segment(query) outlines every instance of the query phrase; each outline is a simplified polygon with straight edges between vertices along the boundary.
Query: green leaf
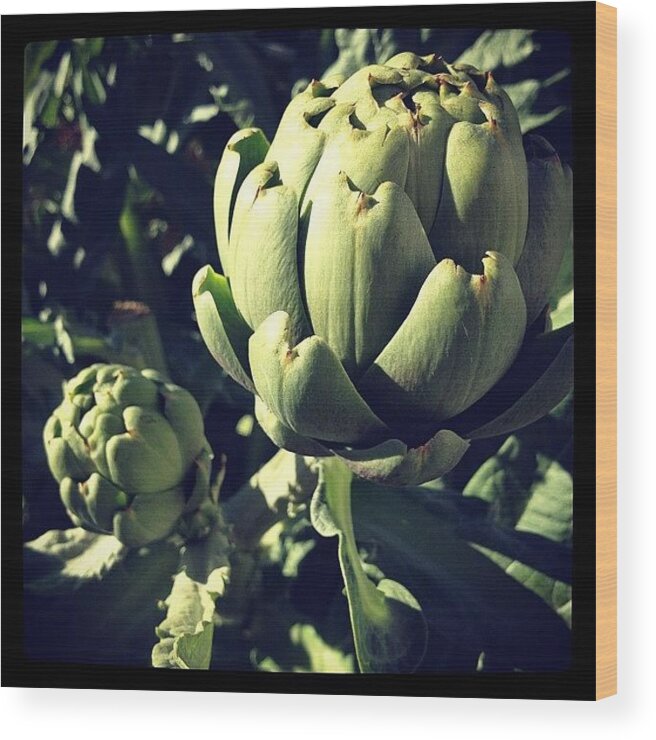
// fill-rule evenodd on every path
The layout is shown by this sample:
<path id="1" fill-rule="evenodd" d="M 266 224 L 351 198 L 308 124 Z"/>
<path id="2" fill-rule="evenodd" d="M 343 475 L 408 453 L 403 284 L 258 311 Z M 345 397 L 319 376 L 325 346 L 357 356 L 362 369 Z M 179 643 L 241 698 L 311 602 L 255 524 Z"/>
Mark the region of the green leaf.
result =
<path id="1" fill-rule="evenodd" d="M 518 512 L 511 510 L 509 514 L 502 508 L 506 501 L 514 502 L 517 506 L 523 506 L 532 478 L 535 465 L 535 451 L 522 444 L 516 436 L 509 436 L 495 455 L 484 462 L 471 478 L 463 490 L 463 496 L 475 496 L 487 502 L 496 504 L 497 515 L 503 522 L 514 526 Z"/>
<path id="2" fill-rule="evenodd" d="M 478 550 L 503 569 L 505 573 L 543 599 L 567 624 L 571 628 L 572 589 L 570 585 L 550 577 L 524 564 L 481 546 L 474 545 Z"/>
<path id="3" fill-rule="evenodd" d="M 77 588 L 88 582 L 100 580 L 126 556 L 128 550 L 113 536 L 89 532 L 80 528 L 65 530 L 52 530 L 24 545 L 24 563 L 25 589 L 31 592 L 51 594 Z"/>
<path id="4" fill-rule="evenodd" d="M 42 66 L 54 53 L 58 43 L 55 39 L 54 41 L 36 42 L 32 42 L 25 47 L 25 65 L 24 88 L 26 93 L 30 91 L 39 74 Z"/>
<path id="5" fill-rule="evenodd" d="M 510 437 L 495 456 L 486 462 L 474 475 L 465 489 L 465 495 L 475 495 L 495 502 L 497 515 L 519 531 L 535 534 L 560 543 L 571 541 L 573 516 L 573 486 L 571 474 L 557 460 L 539 451 L 530 442 L 517 437 Z M 510 576 L 539 596 L 570 625 L 571 621 L 571 586 L 507 556 L 477 545 L 477 549 L 496 563 Z"/>
<path id="6" fill-rule="evenodd" d="M 97 37 L 93 38 L 78 39 L 77 42 L 83 46 L 87 61 L 99 55 L 104 47 L 105 39 L 101 37 Z"/>
<path id="7" fill-rule="evenodd" d="M 29 342 L 39 347 L 43 347 L 55 344 L 56 335 L 54 326 L 54 322 L 43 322 L 36 318 L 23 316 L 21 320 L 21 332 L 23 341 Z"/>
<path id="8" fill-rule="evenodd" d="M 275 129 L 277 106 L 274 102 L 274 92 L 264 71 L 261 50 L 248 43 L 247 39 L 233 33 L 223 33 L 217 36 L 201 36 L 194 39 L 193 48 L 196 53 L 206 54 L 213 67 L 211 80 L 221 81 L 220 86 L 210 89 L 220 109 L 232 117 L 238 128 L 250 127 L 254 122 L 270 135 Z"/>
<path id="9" fill-rule="evenodd" d="M 487 460 L 474 474 L 463 491 L 464 496 L 475 496 L 493 504 L 497 521 L 521 531 L 539 535 L 556 542 L 570 542 L 572 533 L 573 509 L 573 486 L 571 474 L 552 456 L 540 450 L 533 440 L 522 438 L 522 434 L 508 437 L 494 457 Z"/>
<path id="10" fill-rule="evenodd" d="M 33 660 L 67 663 L 87 663 L 145 667 L 149 665 L 153 630 L 159 616 L 157 604 L 170 590 L 171 576 L 176 570 L 179 559 L 179 549 L 166 541 L 149 547 L 129 551 L 117 567 L 113 567 L 103 575 L 102 581 L 94 578 L 81 581 L 77 578 L 62 581 L 62 587 L 44 597 L 44 593 L 30 588 L 28 583 L 38 579 L 42 573 L 37 569 L 40 562 L 46 562 L 43 554 L 25 550 L 26 577 L 24 618 L 26 655 Z"/>
<path id="11" fill-rule="evenodd" d="M 551 460 L 543 455 L 538 455 L 538 470 L 539 478 L 531 489 L 531 495 L 525 508 L 516 525 L 517 530 L 538 534 L 558 542 L 565 542 L 571 540 L 573 513 L 573 488 L 572 477 L 560 464 L 557 460 Z"/>
<path id="12" fill-rule="evenodd" d="M 207 589 L 181 572 L 175 577 L 171 592 L 164 602 L 167 612 L 166 617 L 156 629 L 159 642 L 154 646 L 152 654 L 152 665 L 156 668 L 197 669 L 208 669 L 210 665 L 213 631 L 214 600 Z"/>
<path id="13" fill-rule="evenodd" d="M 263 671 L 270 672 L 276 672 L 291 671 L 297 673 L 355 673 L 355 663 L 354 656 L 328 644 L 321 636 L 313 625 L 297 623 L 292 626 L 289 632 L 290 646 L 301 648 L 305 655 L 305 660 L 301 661 L 297 659 L 291 667 L 283 666 L 272 657 L 267 656 L 257 661 L 258 668 Z"/>
<path id="14" fill-rule="evenodd" d="M 559 69 L 545 79 L 535 79 L 535 54 L 539 59 L 541 46 L 534 36 L 535 31 L 522 29 L 487 30 L 466 50 L 459 56 L 458 63 L 468 63 L 482 70 L 497 70 L 504 81 L 503 86 L 517 110 L 523 134 L 548 123 L 565 111 L 567 106 L 554 104 L 554 96 L 551 89 L 570 75 L 570 71 L 567 67 Z M 507 80 L 509 70 L 512 71 L 512 81 Z"/>
<path id="15" fill-rule="evenodd" d="M 335 76 L 348 77 L 358 70 L 375 60 L 372 39 L 372 35 L 376 32 L 369 29 L 342 29 L 334 30 L 334 41 L 338 49 L 338 56 L 335 62 L 326 69 L 322 77 L 326 79 Z"/>
<path id="16" fill-rule="evenodd" d="M 191 669 L 209 669 L 211 658 L 214 627 L 215 601 L 224 595 L 229 581 L 231 568 L 229 558 L 231 547 L 226 526 L 217 512 L 208 510 L 207 515 L 217 517 L 207 537 L 186 542 L 181 555 L 182 571 L 175 576 L 171 592 L 162 605 L 167 609 L 167 616 L 155 630 L 159 640 L 152 650 L 152 666 L 158 668 Z"/>
<path id="17" fill-rule="evenodd" d="M 195 541 L 187 542 L 181 556 L 181 564 L 188 577 L 203 586 L 214 599 L 224 594 L 230 568 L 230 562 L 229 558 L 232 548 L 227 527 L 220 518 L 206 537 Z"/>
<path id="18" fill-rule="evenodd" d="M 306 501 L 310 499 L 317 485 L 317 476 L 315 460 L 280 449 L 276 454 L 257 471 L 236 493 L 222 504 L 222 512 L 231 528 L 231 536 L 237 547 L 243 551 L 250 551 L 256 546 L 263 534 L 275 524 L 284 518 L 289 511 L 304 506 Z"/>
<path id="19" fill-rule="evenodd" d="M 503 670 L 552 670 L 566 666 L 569 660 L 569 631 L 558 615 L 537 595 L 486 557 L 460 535 L 456 520 L 428 504 L 424 488 L 396 490 L 358 481 L 353 490 L 353 518 L 357 535 L 375 555 L 374 561 L 388 577 L 401 577 L 419 600 L 428 625 L 428 648 L 419 670 L 434 671 L 454 670 L 474 672 L 480 652 L 503 663 Z M 431 495 L 437 505 L 441 496 L 436 493 Z"/>
<path id="20" fill-rule="evenodd" d="M 570 73 L 565 68 L 560 74 L 542 82 L 535 79 L 527 79 L 517 83 L 503 85 L 517 111 L 520 120 L 522 133 L 524 134 L 547 124 L 566 110 L 566 106 L 558 105 L 543 113 L 538 113 L 533 110 L 537 103 L 541 92 Z"/>
<path id="21" fill-rule="evenodd" d="M 474 44 L 460 55 L 457 62 L 470 64 L 481 70 L 492 70 L 502 67 L 513 67 L 526 60 L 539 48 L 533 40 L 534 31 L 522 29 L 512 29 L 508 30 L 490 30 L 484 31 Z"/>
<path id="22" fill-rule="evenodd" d="M 50 96 L 54 78 L 54 74 L 45 70 L 37 74 L 35 79 L 26 90 L 23 108 L 23 161 L 25 165 L 30 164 L 40 140 L 38 120 Z"/>
<path id="23" fill-rule="evenodd" d="M 553 329 L 556 330 L 574 321 L 574 291 L 570 290 L 559 298 L 554 310 L 550 313 Z"/>

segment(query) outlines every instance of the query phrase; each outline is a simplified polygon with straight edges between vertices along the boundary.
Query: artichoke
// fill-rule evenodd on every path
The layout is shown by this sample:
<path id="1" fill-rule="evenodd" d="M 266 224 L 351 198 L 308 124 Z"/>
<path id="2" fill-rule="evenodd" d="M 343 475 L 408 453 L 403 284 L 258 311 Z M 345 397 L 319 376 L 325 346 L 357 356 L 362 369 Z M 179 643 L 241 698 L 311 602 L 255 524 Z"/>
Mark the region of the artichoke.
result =
<path id="1" fill-rule="evenodd" d="M 384 64 L 366 67 L 345 80 L 313 81 L 288 104 L 271 145 L 256 127 L 237 132 L 228 143 L 215 176 L 214 215 L 222 276 L 206 265 L 194 278 L 193 291 L 197 321 L 207 347 L 228 374 L 256 395 L 256 417 L 267 434 L 280 447 L 306 455 L 339 455 L 356 475 L 383 482 L 417 484 L 444 474 L 460 460 L 472 438 L 501 434 L 526 425 L 551 410 L 570 390 L 572 379 L 572 327 L 549 333 L 547 299 L 572 232 L 572 173 L 542 137 L 523 137 L 512 101 L 491 75 L 465 65 L 449 65 L 440 57 L 401 53 Z"/>
<path id="2" fill-rule="evenodd" d="M 203 418 L 196 402 L 189 392 L 168 382 L 154 370 L 139 370 L 123 365 L 95 364 L 83 370 L 65 384 L 62 403 L 55 409 L 44 428 L 44 441 L 49 467 L 60 488 L 61 499 L 74 524 L 92 531 L 113 534 L 124 544 L 131 547 L 141 546 L 168 536 L 184 515 L 195 513 L 208 498 L 212 453 L 204 434 Z"/>

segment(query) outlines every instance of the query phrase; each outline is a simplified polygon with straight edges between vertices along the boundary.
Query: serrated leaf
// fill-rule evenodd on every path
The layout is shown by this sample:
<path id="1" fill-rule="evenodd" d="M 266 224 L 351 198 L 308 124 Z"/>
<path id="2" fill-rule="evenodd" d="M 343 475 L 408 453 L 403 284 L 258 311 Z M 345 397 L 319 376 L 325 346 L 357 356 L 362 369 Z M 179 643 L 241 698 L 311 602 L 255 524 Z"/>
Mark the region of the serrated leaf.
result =
<path id="1" fill-rule="evenodd" d="M 540 472 L 540 479 L 531 487 L 531 495 L 525 508 L 516 525 L 517 530 L 538 534 L 558 542 L 565 542 L 571 539 L 573 511 L 573 487 L 571 475 L 555 460 L 551 460 L 543 455 L 538 455 L 538 468 Z"/>
<path id="2" fill-rule="evenodd" d="M 229 557 L 232 549 L 226 525 L 220 520 L 216 522 L 208 535 L 199 540 L 187 542 L 181 555 L 181 565 L 188 577 L 206 589 L 209 594 L 215 599 L 224 593 L 230 566 Z"/>
<path id="3" fill-rule="evenodd" d="M 510 97 L 517 111 L 521 126 L 522 133 L 525 134 L 539 127 L 544 126 L 566 110 L 566 105 L 557 105 L 546 111 L 539 112 L 535 110 L 541 94 L 546 90 L 569 75 L 569 69 L 565 68 L 556 74 L 543 81 L 535 79 L 527 79 L 514 83 L 508 83 L 503 86 Z"/>
<path id="4" fill-rule="evenodd" d="M 463 496 L 473 496 L 496 505 L 499 518 L 505 524 L 507 520 L 505 503 L 510 500 L 520 507 L 528 494 L 528 490 L 533 478 L 535 467 L 535 452 L 526 445 L 522 444 L 519 438 L 513 435 L 504 442 L 496 454 L 484 462 L 482 466 L 476 471 L 463 490 Z M 516 519 L 511 512 L 512 524 L 514 526 Z"/>
<path id="5" fill-rule="evenodd" d="M 492 70 L 502 67 L 514 67 L 529 58 L 539 47 L 533 39 L 534 31 L 522 29 L 510 29 L 506 30 L 488 30 L 482 33 L 475 43 L 461 54 L 456 62 L 470 64 L 481 70 Z"/>
<path id="6" fill-rule="evenodd" d="M 232 549 L 227 530 L 218 512 L 212 512 L 216 519 L 208 535 L 201 539 L 188 541 L 181 552 L 181 572 L 175 576 L 171 593 L 163 602 L 168 614 L 155 631 L 159 639 L 152 652 L 152 666 L 158 668 L 195 669 L 208 669 L 211 660 L 215 607 L 216 600 L 225 594 L 231 570 L 229 558 Z"/>
<path id="7" fill-rule="evenodd" d="M 25 590 L 37 593 L 54 593 L 78 588 L 88 582 L 100 580 L 126 556 L 128 549 L 113 536 L 89 532 L 80 528 L 74 528 L 67 530 L 52 530 L 24 545 L 24 562 Z"/>
<path id="8" fill-rule="evenodd" d="M 311 496 L 316 487 L 317 479 L 316 461 L 311 458 L 280 450 L 251 477 L 247 483 L 242 486 L 236 495 L 226 500 L 222 507 L 223 514 L 231 526 L 234 540 L 244 549 L 250 549 L 258 542 L 264 533 L 277 522 L 284 518 L 289 511 L 302 507 Z"/>
<path id="9" fill-rule="evenodd" d="M 338 50 L 338 56 L 334 63 L 324 71 L 323 78 L 329 78 L 336 75 L 347 77 L 359 69 L 374 61 L 374 54 L 372 46 L 372 29 L 334 29 L 334 40 Z"/>
<path id="10" fill-rule="evenodd" d="M 196 582 L 182 572 L 175 576 L 171 592 L 164 603 L 167 610 L 167 616 L 155 630 L 160 641 L 154 646 L 152 654 L 152 665 L 156 668 L 191 669 L 208 669 L 210 665 L 214 626 L 213 619 L 215 608 L 214 600 L 205 586 Z"/>
<path id="11" fill-rule="evenodd" d="M 334 30 L 334 43 L 337 48 L 337 59 L 323 72 L 322 79 L 348 77 L 366 65 L 374 63 L 383 64 L 398 52 L 411 49 L 420 52 L 422 47 L 429 41 L 432 29 L 369 29 L 363 28 L 357 29 L 339 28 Z"/>
<path id="12" fill-rule="evenodd" d="M 534 534 L 559 543 L 566 543 L 571 540 L 573 513 L 573 485 L 571 475 L 559 462 L 516 437 L 511 437 L 502 447 L 497 455 L 486 462 L 474 475 L 464 491 L 476 495 L 477 490 L 487 491 L 496 483 L 496 499 L 500 501 L 505 496 L 514 495 L 516 501 L 522 501 L 522 508 L 515 524 L 516 531 Z M 473 545 L 481 552 L 502 568 L 509 575 L 541 598 L 571 626 L 571 586 L 517 560 L 479 545 Z M 523 467 L 524 480 L 528 482 L 523 491 L 510 491 L 510 483 L 515 480 L 517 471 Z M 526 456 L 522 464 L 518 464 L 518 451 L 522 449 L 532 449 L 534 465 L 528 465 Z M 515 452 L 514 458 L 508 453 L 510 449 Z"/>
<path id="13" fill-rule="evenodd" d="M 549 94 L 549 103 L 543 100 L 546 91 L 566 78 L 571 73 L 568 68 L 559 69 L 545 79 L 535 79 L 536 71 L 530 63 L 535 54 L 539 57 L 541 48 L 534 31 L 522 29 L 505 29 L 501 30 L 487 30 L 459 57 L 458 62 L 471 64 L 481 70 L 499 71 L 501 82 L 517 110 L 523 134 L 548 123 L 565 111 L 567 106 L 555 102 Z"/>

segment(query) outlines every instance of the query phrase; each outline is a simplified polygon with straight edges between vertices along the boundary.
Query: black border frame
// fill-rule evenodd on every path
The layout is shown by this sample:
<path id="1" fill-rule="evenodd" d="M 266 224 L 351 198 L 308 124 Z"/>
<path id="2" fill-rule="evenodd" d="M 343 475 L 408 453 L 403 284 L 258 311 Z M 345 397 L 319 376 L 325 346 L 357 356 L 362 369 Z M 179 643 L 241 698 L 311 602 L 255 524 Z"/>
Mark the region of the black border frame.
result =
<path id="1" fill-rule="evenodd" d="M 2 417 L 5 434 L 2 449 L 2 685 L 32 687 L 222 691 L 245 692 L 591 700 L 595 698 L 596 613 L 595 532 L 596 337 L 595 148 L 596 110 L 594 77 L 596 65 L 596 3 L 592 2 L 542 3 L 389 7 L 320 8 L 223 11 L 196 11 L 2 16 L 2 349 Z M 465 675 L 348 675 L 178 671 L 28 661 L 22 654 L 22 572 L 20 435 L 16 427 L 21 418 L 20 341 L 20 292 L 22 209 L 22 89 L 24 48 L 33 41 L 62 38 L 258 28 L 370 27 L 374 16 L 378 27 L 462 27 L 501 28 L 520 27 L 565 31 L 571 38 L 574 173 L 575 252 L 574 259 L 576 301 L 574 465 L 574 599 L 571 667 L 563 672 Z"/>

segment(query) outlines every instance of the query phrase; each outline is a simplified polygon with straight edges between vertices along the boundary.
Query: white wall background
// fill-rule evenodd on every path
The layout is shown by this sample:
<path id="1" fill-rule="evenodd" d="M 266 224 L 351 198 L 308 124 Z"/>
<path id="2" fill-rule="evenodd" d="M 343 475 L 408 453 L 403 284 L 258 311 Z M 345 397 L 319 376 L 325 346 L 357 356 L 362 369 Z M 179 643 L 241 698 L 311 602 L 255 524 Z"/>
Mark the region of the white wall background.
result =
<path id="1" fill-rule="evenodd" d="M 0 692 L 0 723 L 10 737 L 57 739 L 87 736 L 97 740 L 138 737 L 183 738 L 190 740 L 210 735 L 227 740 L 261 736 L 267 740 L 290 735 L 313 738 L 389 738 L 436 737 L 450 740 L 527 738 L 531 740 L 633 738 L 653 737 L 656 721 L 656 571 L 656 473 L 655 405 L 656 283 L 656 134 L 655 95 L 656 41 L 655 4 L 645 0 L 613 0 L 619 11 L 619 218 L 620 344 L 619 537 L 620 695 L 599 704 L 558 702 L 258 695 L 47 690 L 3 688 Z M 298 2 L 227 1 L 133 0 L 89 1 L 2 0 L 1 13 L 95 12 L 198 9 L 394 5 L 403 3 L 365 0 Z"/>

